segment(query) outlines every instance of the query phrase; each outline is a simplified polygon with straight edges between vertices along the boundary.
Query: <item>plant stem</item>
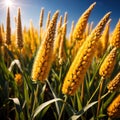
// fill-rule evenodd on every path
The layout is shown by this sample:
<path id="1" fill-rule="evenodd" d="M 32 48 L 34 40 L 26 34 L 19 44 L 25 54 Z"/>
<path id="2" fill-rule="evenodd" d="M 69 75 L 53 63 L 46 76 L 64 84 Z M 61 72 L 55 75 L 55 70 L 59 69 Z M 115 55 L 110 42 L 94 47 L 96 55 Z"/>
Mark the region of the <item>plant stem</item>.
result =
<path id="1" fill-rule="evenodd" d="M 81 101 L 83 104 L 84 92 L 84 82 L 82 83 L 81 96 Z"/>
<path id="2" fill-rule="evenodd" d="M 39 84 L 38 83 L 36 89 L 34 93 L 34 98 L 36 99 L 34 99 L 32 111 L 34 111 L 36 106 L 37 100 L 38 96 L 37 98 L 39 88 Z"/>
<path id="3" fill-rule="evenodd" d="M 65 96 L 63 105 L 61 109 L 61 112 L 60 112 L 58 120 L 61 120 L 62 114 L 64 110 L 65 106 L 68 96 L 66 94 Z"/>
<path id="4" fill-rule="evenodd" d="M 103 84 L 104 82 L 104 78 L 102 76 L 101 80 L 99 92 L 98 99 L 98 104 L 97 111 L 97 115 L 98 117 L 100 106 L 101 100 L 100 96 L 101 98 Z"/>
<path id="5" fill-rule="evenodd" d="M 54 98 L 57 98 L 50 84 L 48 80 L 46 80 L 49 87 L 52 93 Z M 60 113 L 59 107 L 57 103 L 59 102 L 55 102 L 56 107 L 58 116 Z"/>
<path id="6" fill-rule="evenodd" d="M 89 104 L 96 93 L 98 91 L 101 81 L 100 81 L 97 88 L 96 89 L 87 103 L 87 106 Z"/>

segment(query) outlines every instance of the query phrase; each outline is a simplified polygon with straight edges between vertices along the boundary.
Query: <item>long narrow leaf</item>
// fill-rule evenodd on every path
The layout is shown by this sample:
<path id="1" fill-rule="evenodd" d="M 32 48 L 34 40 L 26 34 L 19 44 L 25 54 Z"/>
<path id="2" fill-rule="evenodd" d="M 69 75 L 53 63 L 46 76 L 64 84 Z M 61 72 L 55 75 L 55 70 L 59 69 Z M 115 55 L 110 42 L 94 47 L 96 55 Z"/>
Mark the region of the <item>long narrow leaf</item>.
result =
<path id="1" fill-rule="evenodd" d="M 93 102 L 86 106 L 76 114 L 72 116 L 71 116 L 70 120 L 76 120 L 82 116 L 82 114 L 83 114 L 90 108 L 97 103 L 98 103 L 98 101 L 94 101 L 96 102 Z"/>
<path id="2" fill-rule="evenodd" d="M 44 103 L 37 107 L 34 113 L 33 114 L 33 120 L 45 107 L 57 101 L 63 101 L 63 100 L 59 98 L 55 98 L 55 99 L 50 100 Z"/>

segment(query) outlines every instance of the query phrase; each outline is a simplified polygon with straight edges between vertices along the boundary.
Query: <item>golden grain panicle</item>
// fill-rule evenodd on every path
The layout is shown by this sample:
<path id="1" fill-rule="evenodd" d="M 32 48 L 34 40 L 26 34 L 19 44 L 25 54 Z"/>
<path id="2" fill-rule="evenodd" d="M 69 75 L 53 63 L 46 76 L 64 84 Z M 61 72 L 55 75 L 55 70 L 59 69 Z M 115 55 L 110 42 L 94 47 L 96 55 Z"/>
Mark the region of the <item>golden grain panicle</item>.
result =
<path id="1" fill-rule="evenodd" d="M 72 39 L 74 28 L 74 21 L 72 21 L 70 32 L 69 37 L 69 46 L 71 47 L 73 43 L 71 42 L 73 42 Z"/>
<path id="2" fill-rule="evenodd" d="M 80 84 L 84 81 L 84 77 L 86 73 L 86 72 L 90 65 L 92 61 L 92 59 L 94 55 L 94 53 L 96 49 L 97 40 L 98 40 L 103 29 L 108 19 L 109 19 L 110 13 L 109 13 L 105 15 L 101 20 L 93 31 L 87 38 L 85 42 L 83 44 L 79 49 L 77 54 L 72 63 L 65 78 L 62 88 L 62 92 L 63 94 L 74 95 L 74 94 L 79 87 Z"/>
<path id="3" fill-rule="evenodd" d="M 65 48 L 65 43 L 64 45 L 66 37 L 67 25 L 67 16 L 68 16 L 67 12 L 65 12 L 64 17 L 64 22 L 62 27 L 61 28 L 62 32 L 60 38 L 59 51 L 59 55 L 58 56 L 59 60 L 59 64 L 61 64 L 65 61 L 66 57 Z"/>
<path id="4" fill-rule="evenodd" d="M 62 17 L 61 15 L 58 23 L 57 26 L 57 34 L 58 34 L 61 28 L 62 24 Z"/>
<path id="5" fill-rule="evenodd" d="M 12 44 L 11 43 L 11 32 L 10 19 L 10 11 L 9 6 L 7 10 L 6 24 L 6 28 L 5 39 L 5 43 L 8 45 Z"/>
<path id="6" fill-rule="evenodd" d="M 41 29 L 43 25 L 43 23 L 44 12 L 44 8 L 41 8 L 40 17 L 39 23 L 40 27 Z"/>
<path id="7" fill-rule="evenodd" d="M 18 74 L 15 74 L 15 81 L 18 86 L 21 86 L 23 82 L 22 75 L 20 73 L 16 73 Z"/>
<path id="8" fill-rule="evenodd" d="M 66 36 L 67 28 L 67 20 L 68 14 L 69 13 L 65 12 L 64 17 L 64 21 L 62 31 L 62 35 L 63 33 L 64 37 Z"/>
<path id="9" fill-rule="evenodd" d="M 3 42 L 2 29 L 0 24 L 0 46 L 2 46 Z"/>
<path id="10" fill-rule="evenodd" d="M 93 20 L 90 24 L 89 33 L 91 33 L 93 29 L 94 24 Z"/>
<path id="11" fill-rule="evenodd" d="M 117 23 L 115 28 L 112 34 L 112 36 L 110 42 L 111 46 L 113 46 L 119 48 L 120 48 L 120 18 L 118 22 L 119 23 Z"/>
<path id="12" fill-rule="evenodd" d="M 97 59 L 101 57 L 102 57 L 108 46 L 109 36 L 109 26 L 111 19 L 109 19 L 109 20 L 106 24 L 105 28 L 101 36 L 99 41 L 98 42 L 97 47 L 97 51 L 96 49 L 95 55 Z"/>
<path id="13" fill-rule="evenodd" d="M 107 112 L 108 116 L 112 118 L 116 118 L 120 117 L 120 93 L 112 102 L 109 106 L 108 105 Z"/>
<path id="14" fill-rule="evenodd" d="M 64 61 L 65 62 L 66 57 L 65 48 L 65 43 L 64 45 L 65 41 L 65 32 L 66 26 L 63 26 L 62 29 L 62 33 L 60 37 L 61 41 L 60 39 L 59 52 L 58 56 L 59 60 L 59 64 L 61 65 Z"/>
<path id="15" fill-rule="evenodd" d="M 111 80 L 107 86 L 107 89 L 110 91 L 117 91 L 120 87 L 120 71 L 115 77 L 113 80 Z"/>
<path id="16" fill-rule="evenodd" d="M 101 37 L 102 49 L 102 54 L 104 54 L 108 46 L 109 38 L 109 32 L 111 19 L 110 18 L 106 25 L 102 35 Z"/>
<path id="17" fill-rule="evenodd" d="M 39 48 L 33 64 L 32 73 L 32 80 L 34 81 L 41 80 L 39 81 L 44 82 L 46 79 L 49 73 L 52 62 L 53 51 L 54 35 L 55 37 L 56 24 L 59 12 L 60 11 L 56 11 L 52 18 L 52 20 L 50 22 L 49 26 L 47 30 L 46 35 L 44 39 L 41 44 L 40 48 Z"/>
<path id="18" fill-rule="evenodd" d="M 59 50 L 60 43 L 62 32 L 62 17 L 61 15 L 58 23 L 57 26 L 57 34 L 55 38 L 54 45 L 54 54 L 53 57 L 54 55 L 53 59 L 54 61 L 57 55 Z"/>
<path id="19" fill-rule="evenodd" d="M 17 20 L 16 29 L 16 37 L 17 47 L 20 49 L 24 48 L 23 47 L 23 39 L 22 30 L 21 17 L 21 9 L 19 7 L 18 10 Z"/>
<path id="20" fill-rule="evenodd" d="M 95 1 L 82 15 L 79 19 L 75 27 L 73 34 L 73 39 L 76 40 L 81 40 L 82 38 L 83 33 L 86 27 L 89 16 L 96 3 Z"/>
<path id="21" fill-rule="evenodd" d="M 100 76 L 104 77 L 102 78 L 106 78 L 110 77 L 111 74 L 114 68 L 116 61 L 116 55 L 117 49 L 115 48 L 113 48 L 109 54 L 107 56 L 103 62 L 100 68 L 99 72 Z"/>
<path id="22" fill-rule="evenodd" d="M 46 25 L 46 30 L 48 28 L 50 21 L 50 19 L 51 11 L 49 11 L 47 16 Z"/>

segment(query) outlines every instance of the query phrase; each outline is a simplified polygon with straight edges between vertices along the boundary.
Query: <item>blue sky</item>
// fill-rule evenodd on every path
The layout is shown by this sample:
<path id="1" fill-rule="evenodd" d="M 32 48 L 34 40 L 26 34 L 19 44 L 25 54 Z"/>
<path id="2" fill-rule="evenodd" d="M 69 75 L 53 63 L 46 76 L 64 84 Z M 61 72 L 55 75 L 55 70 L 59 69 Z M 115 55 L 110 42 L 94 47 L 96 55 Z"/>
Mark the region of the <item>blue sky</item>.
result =
<path id="1" fill-rule="evenodd" d="M 64 15 L 64 12 L 68 12 L 68 33 L 70 30 L 71 23 L 74 19 L 75 23 L 76 23 L 79 18 L 84 11 L 94 2 L 96 2 L 96 5 L 93 10 L 89 18 L 89 22 L 93 21 L 95 26 L 104 15 L 105 14 L 110 11 L 112 11 L 111 16 L 110 18 L 112 19 L 111 24 L 111 31 L 113 30 L 117 22 L 120 17 L 120 0 L 12 0 L 14 4 L 14 5 L 11 9 L 11 20 L 12 32 L 14 29 L 15 24 L 14 22 L 14 18 L 17 14 L 17 8 L 19 7 L 21 8 L 22 18 L 22 23 L 23 27 L 25 24 L 28 28 L 30 19 L 32 19 L 33 23 L 36 28 L 39 28 L 39 18 L 41 7 L 44 7 L 45 11 L 44 20 L 44 24 L 46 19 L 48 11 L 51 11 L 52 16 L 53 14 L 56 10 L 58 10 L 60 11 L 60 15 Z M 5 25 L 6 12 L 6 8 L 4 4 L 3 3 L 4 0 L 0 0 L 0 24 L 4 23 L 3 24 Z"/>

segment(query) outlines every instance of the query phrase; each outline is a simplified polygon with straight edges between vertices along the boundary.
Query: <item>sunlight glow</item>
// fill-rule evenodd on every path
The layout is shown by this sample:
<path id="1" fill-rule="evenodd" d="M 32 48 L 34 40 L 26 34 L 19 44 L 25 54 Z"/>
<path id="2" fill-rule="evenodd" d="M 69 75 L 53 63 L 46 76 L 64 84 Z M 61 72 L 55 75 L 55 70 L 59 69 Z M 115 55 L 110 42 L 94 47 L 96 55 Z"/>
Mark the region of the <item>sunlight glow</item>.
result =
<path id="1" fill-rule="evenodd" d="M 5 4 L 7 7 L 11 7 L 13 4 L 11 0 L 5 0 Z"/>

